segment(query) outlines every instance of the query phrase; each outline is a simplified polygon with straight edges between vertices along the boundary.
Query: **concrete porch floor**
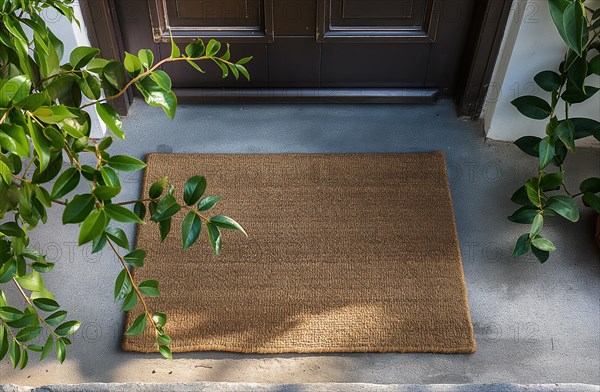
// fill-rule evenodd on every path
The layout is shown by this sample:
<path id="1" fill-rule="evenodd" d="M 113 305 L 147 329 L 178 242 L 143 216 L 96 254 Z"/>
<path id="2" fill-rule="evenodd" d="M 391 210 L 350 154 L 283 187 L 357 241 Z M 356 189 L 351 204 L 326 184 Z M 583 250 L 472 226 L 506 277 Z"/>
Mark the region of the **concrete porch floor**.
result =
<path id="1" fill-rule="evenodd" d="M 394 153 L 443 150 L 446 157 L 478 351 L 471 355 L 401 354 L 247 355 L 216 352 L 177 354 L 172 362 L 163 360 L 156 354 L 127 353 L 120 350 L 123 316 L 112 299 L 113 283 L 119 269 L 113 254 L 107 250 L 95 255 L 76 247 L 77 227 L 60 227 L 61 209 L 57 208 L 49 218 L 49 225 L 39 228 L 31 240 L 58 265 L 46 278 L 47 284 L 63 307 L 83 323 L 62 367 L 56 361 L 32 362 L 23 372 L 12 371 L 6 358 L 0 366 L 0 384 L 40 385 L 58 383 L 106 382 L 176 382 L 215 381 L 285 383 L 328 382 L 344 383 L 355 382 L 384 384 L 536 383 L 577 383 L 600 384 L 600 252 L 592 241 L 593 214 L 588 210 L 577 225 L 556 219 L 546 224 L 545 233 L 559 248 L 544 266 L 530 257 L 515 260 L 510 257 L 515 239 L 526 229 L 505 219 L 517 208 L 510 201 L 510 195 L 534 170 L 534 161 L 509 143 L 485 142 L 480 124 L 457 120 L 451 101 L 442 101 L 432 106 L 358 105 L 257 105 L 181 106 L 173 123 L 159 110 L 137 101 L 124 123 L 128 141 L 113 144 L 113 154 L 124 152 L 142 158 L 149 152 L 198 153 Z M 568 158 L 566 169 L 572 189 L 583 177 L 600 174 L 600 150 L 582 149 Z M 141 172 L 124 177 L 124 200 L 139 197 Z M 207 243 L 196 250 L 210 254 Z M 127 234 L 133 239 L 133 227 L 127 227 Z"/>

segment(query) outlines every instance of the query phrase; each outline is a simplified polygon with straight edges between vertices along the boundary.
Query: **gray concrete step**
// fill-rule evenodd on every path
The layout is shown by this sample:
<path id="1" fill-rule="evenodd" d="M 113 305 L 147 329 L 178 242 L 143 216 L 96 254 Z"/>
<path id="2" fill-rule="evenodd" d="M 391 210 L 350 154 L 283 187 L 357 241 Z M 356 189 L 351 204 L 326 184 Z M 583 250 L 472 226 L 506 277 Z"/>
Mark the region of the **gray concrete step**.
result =
<path id="1" fill-rule="evenodd" d="M 169 391 L 180 392 L 320 392 L 600 392 L 600 386 L 585 384 L 522 384 L 442 384 L 432 385 L 398 384 L 383 385 L 379 384 L 347 384 L 325 383 L 303 384 L 268 384 L 246 383 L 208 382 L 200 382 L 196 383 L 170 383 L 162 384 L 140 383 L 98 383 L 63 385 L 48 385 L 35 388 L 12 385 L 0 385 L 0 392 L 165 392 Z"/>

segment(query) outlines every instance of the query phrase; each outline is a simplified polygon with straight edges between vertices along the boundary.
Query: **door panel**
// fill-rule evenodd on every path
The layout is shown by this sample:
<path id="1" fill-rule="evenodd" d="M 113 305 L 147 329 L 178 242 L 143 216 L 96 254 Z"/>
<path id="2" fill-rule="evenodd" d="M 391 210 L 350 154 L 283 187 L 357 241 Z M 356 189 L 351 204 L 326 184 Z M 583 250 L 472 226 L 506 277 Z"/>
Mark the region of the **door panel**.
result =
<path id="1" fill-rule="evenodd" d="M 254 59 L 247 65 L 252 78 L 250 82 L 231 78 L 223 79 L 214 64 L 203 64 L 207 74 L 200 74 L 184 63 L 172 63 L 164 68 L 171 73 L 174 88 L 389 88 L 437 88 L 445 95 L 452 95 L 474 6 L 475 0 L 120 0 L 115 2 L 126 50 L 135 54 L 141 48 L 151 48 L 159 59 L 170 54 L 170 35 L 182 46 L 199 36 L 205 40 L 213 38 L 232 43 L 232 52 L 234 59 L 252 55 Z"/>
<path id="2" fill-rule="evenodd" d="M 412 43 L 423 42 L 428 43 L 434 41 L 439 18 L 440 0 L 319 0 L 319 20 L 317 36 L 319 40 L 324 42 L 335 40 L 350 42 L 383 42 L 408 42 Z"/>
<path id="3" fill-rule="evenodd" d="M 314 37 L 278 37 L 273 44 L 270 44 L 268 48 L 268 58 L 269 86 L 276 88 L 316 88 L 320 87 L 320 77 L 321 49 L 320 45 L 316 44 Z M 294 78 L 290 81 L 290 75 Z"/>
<path id="4" fill-rule="evenodd" d="M 426 64 L 429 56 L 429 47 L 421 45 L 373 43 L 367 44 L 352 44 L 322 43 L 321 87 L 329 87 L 350 88 L 354 87 L 365 88 L 399 88 L 403 87 L 414 88 L 423 87 L 427 71 L 427 67 L 415 67 L 414 64 Z"/>
<path id="5" fill-rule="evenodd" d="M 317 17 L 317 8 L 315 0 L 276 0 L 273 4 L 274 30 L 277 36 L 306 36 L 313 37 L 315 36 Z"/>
<path id="6" fill-rule="evenodd" d="M 230 42 L 271 42 L 273 38 L 272 17 L 273 5 L 271 0 L 148 0 L 148 7 L 150 12 L 153 35 L 156 41 L 168 42 L 171 36 L 183 38 L 206 37 L 219 37 Z"/>

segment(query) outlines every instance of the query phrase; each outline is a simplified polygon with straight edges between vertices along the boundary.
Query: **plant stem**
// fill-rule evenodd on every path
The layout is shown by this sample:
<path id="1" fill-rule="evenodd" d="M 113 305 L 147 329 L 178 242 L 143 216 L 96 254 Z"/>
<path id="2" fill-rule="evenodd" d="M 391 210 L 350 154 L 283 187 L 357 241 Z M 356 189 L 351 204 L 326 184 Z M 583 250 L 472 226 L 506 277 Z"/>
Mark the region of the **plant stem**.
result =
<path id="1" fill-rule="evenodd" d="M 2 322 L 2 324 L 6 325 L 6 328 L 11 336 L 13 341 L 14 341 L 20 346 L 25 349 L 25 345 L 20 342 L 16 339 L 16 335 L 13 332 L 8 324 L 6 324 L 6 322 L 1 319 L 0 318 L 0 322 Z"/>
<path id="2" fill-rule="evenodd" d="M 41 322 L 48 327 L 48 329 L 55 337 L 60 338 L 60 337 L 53 329 L 49 324 L 47 324 L 44 318 L 40 316 L 40 315 L 34 307 L 30 299 L 26 294 L 19 283 L 17 282 L 16 278 L 12 278 L 13 281 L 24 299 L 28 304 L 30 306 L 33 308 L 39 321 Z"/>
<path id="3" fill-rule="evenodd" d="M 9 113 L 12 108 L 8 108 L 0 119 L 0 125 L 3 124 L 7 117 Z"/>
<path id="4" fill-rule="evenodd" d="M 110 246 L 115 254 L 118 258 L 127 274 L 130 280 L 131 284 L 144 308 L 144 312 L 147 318 L 151 323 L 156 332 L 158 328 L 152 317 L 152 316 L 144 299 L 142 294 L 139 290 L 129 269 L 124 259 L 120 254 L 114 245 L 111 239 L 107 239 L 107 242 Z"/>
<path id="5" fill-rule="evenodd" d="M 210 218 L 208 218 L 202 215 L 198 210 L 198 209 L 193 206 L 182 205 L 183 208 L 189 211 L 196 213 L 197 216 L 201 218 L 200 219 L 206 222 L 210 222 Z"/>
<path id="6" fill-rule="evenodd" d="M 112 204 L 122 205 L 125 205 L 134 204 L 138 202 L 146 202 L 155 201 L 155 199 L 148 198 L 146 199 L 132 200 L 123 202 L 115 203 Z"/>
<path id="7" fill-rule="evenodd" d="M 23 182 L 25 182 L 31 184 L 31 181 L 28 180 L 24 178 L 18 176 L 14 174 L 11 174 L 13 178 L 14 178 Z"/>
<path id="8" fill-rule="evenodd" d="M 96 101 L 91 102 L 81 106 L 82 109 L 86 107 L 92 106 L 98 103 L 109 101 L 116 99 L 123 95 L 126 91 L 136 83 L 142 79 L 149 75 L 157 69 L 164 64 L 171 62 L 182 61 L 200 61 L 210 59 L 215 59 L 215 56 L 201 56 L 195 58 L 185 57 L 171 58 L 173 57 L 166 58 L 158 62 L 152 67 L 129 81 L 123 88 L 123 89 L 116 94 Z M 231 62 L 224 60 L 220 59 L 218 60 L 228 64 L 232 64 Z"/>
<path id="9" fill-rule="evenodd" d="M 49 76 L 39 81 L 34 87 L 36 89 L 44 82 L 57 77 L 61 76 L 76 73 L 80 73 L 84 71 L 78 70 L 68 70 L 70 71 L 65 71 L 59 72 L 55 74 Z"/>

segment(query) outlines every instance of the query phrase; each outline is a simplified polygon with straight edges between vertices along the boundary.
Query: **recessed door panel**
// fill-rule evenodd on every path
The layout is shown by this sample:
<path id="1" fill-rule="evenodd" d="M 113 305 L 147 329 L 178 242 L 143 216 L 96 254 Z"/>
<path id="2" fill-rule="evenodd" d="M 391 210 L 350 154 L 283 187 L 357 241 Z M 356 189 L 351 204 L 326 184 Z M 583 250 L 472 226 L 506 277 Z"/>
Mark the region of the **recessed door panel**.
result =
<path id="1" fill-rule="evenodd" d="M 319 10 L 318 37 L 322 42 L 333 41 L 343 41 L 350 42 L 358 40 L 362 42 L 433 42 L 438 25 L 440 0 L 319 0 Z"/>
<path id="2" fill-rule="evenodd" d="M 142 48 L 153 48 L 157 59 L 170 56 L 170 36 L 182 47 L 199 36 L 206 41 L 212 38 L 231 43 L 231 52 L 234 59 L 249 56 L 255 57 L 247 66 L 251 75 L 251 81 L 220 78 L 219 68 L 211 64 L 200 64 L 208 73 L 200 74 L 186 63 L 170 63 L 164 68 L 171 73 L 174 88 L 309 88 L 409 88 L 438 89 L 445 95 L 452 95 L 474 5 L 476 0 L 121 0 L 115 1 L 127 52 L 135 53 Z"/>

